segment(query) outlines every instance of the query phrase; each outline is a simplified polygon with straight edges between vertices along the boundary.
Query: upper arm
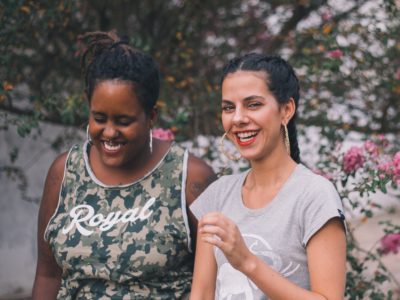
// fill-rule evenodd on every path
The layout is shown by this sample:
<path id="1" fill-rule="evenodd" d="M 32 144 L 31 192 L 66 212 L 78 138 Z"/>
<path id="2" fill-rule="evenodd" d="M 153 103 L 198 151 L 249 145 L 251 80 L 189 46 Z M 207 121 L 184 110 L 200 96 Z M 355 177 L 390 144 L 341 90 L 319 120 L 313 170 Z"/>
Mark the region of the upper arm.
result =
<path id="1" fill-rule="evenodd" d="M 195 200 L 211 183 L 217 179 L 217 177 L 211 167 L 202 160 L 190 154 L 189 153 L 188 163 L 188 167 L 186 185 L 185 192 L 186 190 L 186 202 L 187 208 L 192 204 Z M 188 216 L 190 228 L 192 233 L 193 240 L 196 241 L 197 223 L 197 219 L 189 209 L 187 209 Z"/>
<path id="2" fill-rule="evenodd" d="M 217 271 L 217 266 L 214 255 L 213 250 L 213 246 L 210 244 L 205 242 L 201 239 L 202 235 L 198 234 L 197 236 L 196 251 L 194 272 L 193 277 L 192 288 L 190 298 L 191 300 L 210 299 L 214 299 L 215 293 L 215 287 Z"/>
<path id="3" fill-rule="evenodd" d="M 331 219 L 311 237 L 307 244 L 307 256 L 310 278 L 311 290 L 320 294 L 330 300 L 339 299 L 343 299 L 345 286 L 346 270 L 346 241 L 344 227 L 342 221 L 337 217 Z"/>
<path id="4" fill-rule="evenodd" d="M 186 185 L 186 197 L 188 205 L 192 204 L 195 199 L 214 181 L 218 178 L 217 177 L 211 167 L 202 160 L 190 154 L 189 153 L 188 165 L 188 169 Z"/>
<path id="5" fill-rule="evenodd" d="M 46 179 L 39 211 L 38 220 L 37 240 L 38 252 L 36 273 L 33 291 L 33 299 L 43 299 L 43 293 L 49 296 L 49 299 L 55 298 L 55 295 L 50 297 L 50 294 L 58 291 L 61 274 L 61 268 L 57 265 L 50 246 L 44 239 L 44 234 L 48 223 L 57 208 L 61 186 L 67 154 L 65 153 L 55 159 L 49 170 Z"/>

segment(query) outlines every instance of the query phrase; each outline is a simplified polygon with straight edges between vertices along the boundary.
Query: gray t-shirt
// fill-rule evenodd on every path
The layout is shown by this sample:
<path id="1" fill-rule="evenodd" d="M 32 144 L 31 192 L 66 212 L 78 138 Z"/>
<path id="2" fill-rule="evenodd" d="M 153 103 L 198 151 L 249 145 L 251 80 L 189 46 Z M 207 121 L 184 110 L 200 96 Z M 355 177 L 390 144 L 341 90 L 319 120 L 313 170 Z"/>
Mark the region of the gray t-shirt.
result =
<path id="1" fill-rule="evenodd" d="M 309 276 L 307 262 L 306 245 L 310 238 L 331 218 L 338 217 L 343 220 L 344 216 L 340 198 L 332 183 L 323 177 L 314 173 L 301 164 L 298 164 L 293 172 L 273 200 L 263 208 L 257 209 L 249 209 L 243 203 L 241 193 L 243 184 L 248 173 L 246 172 L 236 175 L 223 176 L 208 187 L 190 207 L 195 216 L 199 219 L 208 212 L 217 211 L 222 213 L 234 221 L 241 232 L 248 248 L 274 269 L 294 283 L 306 289 L 310 289 Z M 216 286 L 215 299 L 269 299 L 248 278 L 229 264 L 221 250 L 215 246 L 214 251 L 218 269 Z"/>

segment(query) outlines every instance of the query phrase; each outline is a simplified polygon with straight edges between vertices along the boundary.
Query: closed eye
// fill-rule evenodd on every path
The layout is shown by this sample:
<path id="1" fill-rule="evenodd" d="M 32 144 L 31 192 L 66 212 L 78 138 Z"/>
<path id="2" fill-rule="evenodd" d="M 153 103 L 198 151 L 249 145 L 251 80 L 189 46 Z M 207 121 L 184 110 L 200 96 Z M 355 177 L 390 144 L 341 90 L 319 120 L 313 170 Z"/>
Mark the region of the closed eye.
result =
<path id="1" fill-rule="evenodd" d="M 98 113 L 92 113 L 93 118 L 95 122 L 99 123 L 103 123 L 107 121 L 107 117 L 105 115 Z"/>
<path id="2" fill-rule="evenodd" d="M 122 117 L 124 118 L 117 118 L 116 121 L 117 124 L 123 126 L 129 126 L 134 120 L 130 118 Z"/>
<path id="3" fill-rule="evenodd" d="M 250 109 L 254 109 L 259 107 L 263 104 L 259 102 L 250 102 L 249 104 L 248 102 L 248 106 Z"/>
<path id="4" fill-rule="evenodd" d="M 226 112 L 230 112 L 230 111 L 234 110 L 234 106 L 232 105 L 223 105 L 222 107 L 222 111 Z"/>

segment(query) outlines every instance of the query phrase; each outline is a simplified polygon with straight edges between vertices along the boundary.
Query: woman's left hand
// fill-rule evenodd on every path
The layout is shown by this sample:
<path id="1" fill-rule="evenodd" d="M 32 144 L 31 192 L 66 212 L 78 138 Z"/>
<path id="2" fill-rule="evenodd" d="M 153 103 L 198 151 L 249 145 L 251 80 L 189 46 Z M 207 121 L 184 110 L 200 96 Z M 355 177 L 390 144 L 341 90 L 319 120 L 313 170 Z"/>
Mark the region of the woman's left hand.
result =
<path id="1" fill-rule="evenodd" d="M 212 212 L 205 215 L 199 222 L 199 233 L 201 236 L 202 240 L 218 247 L 223 253 L 232 266 L 236 269 L 243 272 L 248 264 L 254 256 L 247 247 L 239 230 L 235 223 L 223 214 L 216 212 Z"/>

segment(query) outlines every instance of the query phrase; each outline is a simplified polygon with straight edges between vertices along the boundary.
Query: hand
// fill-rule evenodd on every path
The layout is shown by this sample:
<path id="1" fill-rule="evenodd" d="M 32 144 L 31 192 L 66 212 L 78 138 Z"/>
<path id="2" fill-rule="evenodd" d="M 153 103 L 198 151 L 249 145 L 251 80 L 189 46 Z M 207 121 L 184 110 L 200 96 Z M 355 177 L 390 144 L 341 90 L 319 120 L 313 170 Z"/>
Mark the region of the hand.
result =
<path id="1" fill-rule="evenodd" d="M 227 259 L 234 268 L 245 273 L 245 269 L 250 267 L 250 265 L 253 260 L 254 256 L 247 247 L 239 230 L 235 223 L 227 217 L 220 213 L 216 212 L 212 212 L 207 214 L 200 220 L 198 225 L 200 234 L 203 241 L 218 247 L 224 254 Z"/>

